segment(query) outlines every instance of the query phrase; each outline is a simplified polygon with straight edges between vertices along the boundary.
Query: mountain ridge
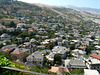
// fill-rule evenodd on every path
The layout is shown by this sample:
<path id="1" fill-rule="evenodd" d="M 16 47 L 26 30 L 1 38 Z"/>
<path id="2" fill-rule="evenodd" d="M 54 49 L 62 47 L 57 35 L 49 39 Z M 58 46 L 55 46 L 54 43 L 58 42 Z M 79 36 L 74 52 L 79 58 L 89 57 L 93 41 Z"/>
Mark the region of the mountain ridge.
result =
<path id="1" fill-rule="evenodd" d="M 100 13 L 100 9 L 98 8 L 85 7 L 79 7 L 71 5 L 67 5 L 69 6 L 65 6 L 63 7 L 69 8 L 82 10 L 90 12 L 93 12 Z"/>

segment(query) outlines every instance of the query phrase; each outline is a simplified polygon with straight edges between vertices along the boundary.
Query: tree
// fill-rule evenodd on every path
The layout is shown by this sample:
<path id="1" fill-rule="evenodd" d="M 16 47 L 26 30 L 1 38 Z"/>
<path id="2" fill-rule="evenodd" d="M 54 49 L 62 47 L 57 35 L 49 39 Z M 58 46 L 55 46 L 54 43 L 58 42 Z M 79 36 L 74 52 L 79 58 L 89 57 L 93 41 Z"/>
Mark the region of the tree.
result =
<path id="1" fill-rule="evenodd" d="M 75 48 L 75 45 L 72 44 L 68 47 L 72 50 L 76 49 Z"/>
<path id="2" fill-rule="evenodd" d="M 82 45 L 81 41 L 80 43 L 79 41 L 79 45 Z"/>
<path id="3" fill-rule="evenodd" d="M 70 75 L 70 73 L 68 72 L 64 72 L 63 75 Z"/>
<path id="4" fill-rule="evenodd" d="M 86 49 L 86 55 L 88 55 L 91 51 L 93 48 L 92 46 L 88 46 Z"/>
<path id="5" fill-rule="evenodd" d="M 55 54 L 54 59 L 54 64 L 61 65 L 62 59 L 61 55 L 59 54 Z"/>
<path id="6" fill-rule="evenodd" d="M 54 47 L 52 43 L 51 43 L 46 47 L 49 49 L 53 49 L 53 47 Z"/>
<path id="7" fill-rule="evenodd" d="M 12 20 L 9 25 L 10 27 L 14 27 L 15 29 L 16 25 Z"/>
<path id="8" fill-rule="evenodd" d="M 12 63 L 5 57 L 0 57 L 0 66 L 5 66 L 14 67 L 16 65 L 12 65 Z"/>
<path id="9" fill-rule="evenodd" d="M 2 21 L 1 24 L 4 25 L 5 23 L 6 22 Z"/>
<path id="10" fill-rule="evenodd" d="M 12 42 L 6 41 L 6 45 L 10 45 L 11 43 Z"/>
<path id="11" fill-rule="evenodd" d="M 0 48 L 1 48 L 5 45 L 2 44 L 0 44 Z"/>
<path id="12" fill-rule="evenodd" d="M 24 38 L 29 36 L 28 31 L 23 31 L 22 33 L 18 35 L 20 37 L 24 39 Z"/>
<path id="13" fill-rule="evenodd" d="M 61 38 L 66 39 L 66 37 L 64 36 Z"/>
<path id="14" fill-rule="evenodd" d="M 95 36 L 91 36 L 91 39 L 94 40 L 95 38 Z"/>

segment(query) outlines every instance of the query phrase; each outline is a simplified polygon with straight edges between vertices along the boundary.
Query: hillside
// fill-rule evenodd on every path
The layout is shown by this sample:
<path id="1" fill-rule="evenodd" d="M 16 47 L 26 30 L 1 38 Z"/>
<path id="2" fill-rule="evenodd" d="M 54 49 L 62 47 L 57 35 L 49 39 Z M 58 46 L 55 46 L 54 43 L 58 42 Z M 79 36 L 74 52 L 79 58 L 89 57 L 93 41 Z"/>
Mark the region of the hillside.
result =
<path id="1" fill-rule="evenodd" d="M 45 8 L 45 9 L 32 4 L 30 4 L 22 2 L 16 1 L 18 2 L 14 1 L 12 2 L 8 1 L 4 1 L 2 2 L 1 0 L 0 5 L 0 11 L 1 9 L 0 13 L 4 14 L 17 13 L 17 16 L 23 16 L 23 14 L 28 16 L 31 15 L 29 16 L 36 15 L 43 15 L 41 16 L 45 15 L 43 16 L 47 15 L 51 15 L 54 16 L 55 15 L 56 17 L 57 13 L 54 12 Z"/>
<path id="2" fill-rule="evenodd" d="M 69 8 L 81 10 L 84 10 L 85 11 L 98 13 L 100 14 L 100 9 L 95 8 L 83 7 L 79 7 L 70 5 L 66 7 Z"/>
<path id="3" fill-rule="evenodd" d="M 51 23 L 51 19 L 48 19 L 48 17 L 51 17 L 55 19 L 57 23 L 58 22 L 69 23 L 75 23 L 73 22 L 79 23 L 81 21 L 85 22 L 86 21 L 90 21 L 90 20 L 94 21 L 94 19 L 99 19 L 100 17 L 99 15 L 91 13 L 84 11 L 72 9 L 63 7 L 59 7 L 46 5 L 38 4 L 29 4 L 24 2 L 16 1 L 12 1 L 8 0 L 10 1 L 4 0 L 5 1 L 0 0 L 0 11 L 1 9 L 0 14 L 0 18 L 12 18 L 10 19 L 21 17 L 27 17 L 33 21 L 38 20 L 36 19 L 34 20 L 34 16 L 38 16 L 39 20 L 40 21 L 45 22 L 49 20 Z M 52 22 L 54 22 L 53 20 Z"/>
<path id="4" fill-rule="evenodd" d="M 61 7 L 53 6 L 40 4 L 35 4 L 41 7 L 45 7 L 52 10 L 53 11 L 57 13 L 65 19 L 69 21 L 76 21 L 74 22 L 87 21 L 91 20 L 94 21 L 96 19 L 100 19 L 100 15 L 96 13 L 90 12 L 85 11 L 71 8 Z"/>

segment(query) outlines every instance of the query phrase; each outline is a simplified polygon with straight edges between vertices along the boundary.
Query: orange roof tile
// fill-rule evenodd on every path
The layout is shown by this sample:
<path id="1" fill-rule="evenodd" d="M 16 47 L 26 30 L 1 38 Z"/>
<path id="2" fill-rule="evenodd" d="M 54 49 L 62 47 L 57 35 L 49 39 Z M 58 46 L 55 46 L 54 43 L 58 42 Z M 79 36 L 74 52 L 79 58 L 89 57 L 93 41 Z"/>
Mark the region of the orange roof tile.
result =
<path id="1" fill-rule="evenodd" d="M 31 23 L 34 24 L 38 24 L 36 23 Z"/>
<path id="2" fill-rule="evenodd" d="M 0 27 L 5 27 L 2 25 L 0 25 Z"/>
<path id="3" fill-rule="evenodd" d="M 12 52 L 12 54 L 16 54 L 14 55 L 19 54 L 24 53 L 19 50 L 16 50 Z"/>
<path id="4" fill-rule="evenodd" d="M 2 20 L 6 20 L 15 21 L 19 19 L 0 19 Z"/>
<path id="5" fill-rule="evenodd" d="M 90 56 L 95 58 L 100 59 L 100 55 L 95 54 L 91 54 Z"/>
<path id="6" fill-rule="evenodd" d="M 6 28 L 6 30 L 13 30 L 15 28 Z"/>
<path id="7" fill-rule="evenodd" d="M 54 66 L 49 70 L 48 71 L 56 73 L 59 69 L 59 67 L 54 67 Z"/>
<path id="8" fill-rule="evenodd" d="M 34 30 L 29 30 L 31 32 Z"/>
<path id="9" fill-rule="evenodd" d="M 37 27 L 32 27 L 32 29 L 35 29 L 39 27 Z"/>
<path id="10" fill-rule="evenodd" d="M 6 52 L 7 51 L 11 51 L 13 49 L 7 48 L 6 49 L 2 50 Z"/>

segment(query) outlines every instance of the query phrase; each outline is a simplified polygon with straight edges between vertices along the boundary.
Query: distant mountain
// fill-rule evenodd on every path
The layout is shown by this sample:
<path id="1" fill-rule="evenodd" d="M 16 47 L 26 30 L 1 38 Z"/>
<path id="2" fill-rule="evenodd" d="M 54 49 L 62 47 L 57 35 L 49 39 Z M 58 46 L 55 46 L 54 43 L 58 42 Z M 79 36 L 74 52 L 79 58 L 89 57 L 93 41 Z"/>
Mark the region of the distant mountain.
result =
<path id="1" fill-rule="evenodd" d="M 100 9 L 93 8 L 85 7 L 77 7 L 72 5 L 68 5 L 70 6 L 67 6 L 67 8 L 77 9 L 80 10 L 89 11 L 93 12 L 100 13 Z"/>

